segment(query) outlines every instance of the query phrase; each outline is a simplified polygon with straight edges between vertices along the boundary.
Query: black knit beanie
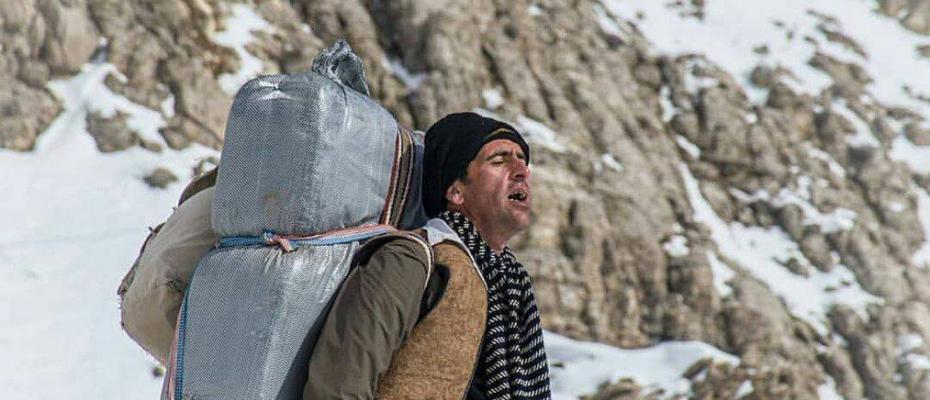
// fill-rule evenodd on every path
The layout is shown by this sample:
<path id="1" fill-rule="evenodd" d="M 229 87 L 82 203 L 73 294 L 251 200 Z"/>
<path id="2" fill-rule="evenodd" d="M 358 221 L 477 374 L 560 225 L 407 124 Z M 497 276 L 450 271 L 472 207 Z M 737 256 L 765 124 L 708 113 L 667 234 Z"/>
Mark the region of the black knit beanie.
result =
<path id="1" fill-rule="evenodd" d="M 468 165 L 486 143 L 498 139 L 509 139 L 518 144 L 523 150 L 527 166 L 530 159 L 529 147 L 518 131 L 508 124 L 470 112 L 447 115 L 429 128 L 425 136 L 422 199 L 427 217 L 432 218 L 446 209 L 445 193 L 455 180 L 466 176 Z"/>

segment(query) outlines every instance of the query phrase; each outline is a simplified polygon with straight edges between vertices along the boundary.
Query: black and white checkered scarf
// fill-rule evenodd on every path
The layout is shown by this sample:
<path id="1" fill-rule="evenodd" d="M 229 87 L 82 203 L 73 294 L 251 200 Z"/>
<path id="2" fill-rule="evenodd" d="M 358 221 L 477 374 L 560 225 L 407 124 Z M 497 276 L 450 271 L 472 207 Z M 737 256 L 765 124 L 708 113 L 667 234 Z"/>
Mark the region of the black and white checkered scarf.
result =
<path id="1" fill-rule="evenodd" d="M 530 278 L 524 268 L 515 258 L 508 247 L 498 256 L 480 236 L 471 221 L 459 212 L 444 211 L 437 216 L 445 221 L 459 236 L 477 263 L 488 286 L 488 317 L 481 355 L 475 377 L 475 382 L 488 399 L 551 399 L 549 374 L 539 315 Z"/>

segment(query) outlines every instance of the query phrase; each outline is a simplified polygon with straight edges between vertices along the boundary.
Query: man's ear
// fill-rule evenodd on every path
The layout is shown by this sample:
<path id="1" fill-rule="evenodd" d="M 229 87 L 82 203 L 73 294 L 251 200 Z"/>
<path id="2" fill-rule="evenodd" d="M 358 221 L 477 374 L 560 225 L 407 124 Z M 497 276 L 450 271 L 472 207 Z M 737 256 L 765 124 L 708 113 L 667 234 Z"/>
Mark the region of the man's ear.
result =
<path id="1" fill-rule="evenodd" d="M 456 179 L 449 187 L 446 191 L 445 196 L 447 203 L 447 207 L 453 206 L 457 208 L 464 203 L 464 198 L 462 190 L 462 186 L 463 184 L 460 179 Z"/>

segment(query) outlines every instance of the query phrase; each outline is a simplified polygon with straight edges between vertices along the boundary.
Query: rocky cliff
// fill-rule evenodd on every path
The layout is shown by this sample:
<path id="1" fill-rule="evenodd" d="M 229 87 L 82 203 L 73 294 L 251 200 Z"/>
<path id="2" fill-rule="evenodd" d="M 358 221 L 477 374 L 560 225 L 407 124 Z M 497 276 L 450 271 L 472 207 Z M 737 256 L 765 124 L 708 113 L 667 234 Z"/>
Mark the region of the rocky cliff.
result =
<path id="1" fill-rule="evenodd" d="M 705 55 L 659 52 L 639 28 L 650 15 L 621 16 L 624 2 L 541 0 L 421 1 L 305 0 L 228 3 L 211 0 L 26 0 L 0 3 L 0 80 L 8 83 L 0 93 L 0 147 L 28 152 L 63 107 L 47 83 L 76 74 L 88 62 L 113 64 L 105 85 L 132 102 L 160 113 L 166 122 L 159 132 L 174 150 L 197 143 L 219 149 L 233 92 L 249 74 L 303 71 L 323 45 L 344 37 L 363 58 L 373 96 L 403 123 L 422 130 L 448 112 L 475 109 L 515 123 L 533 143 L 534 226 L 514 244 L 533 277 L 546 329 L 563 335 L 629 348 L 676 340 L 701 340 L 740 358 L 739 366 L 703 361 L 688 371 L 693 398 L 814 399 L 827 380 L 847 399 L 930 399 L 930 270 L 925 265 L 920 206 L 930 207 L 930 174 L 894 156 L 900 147 L 930 145 L 926 111 L 887 103 L 871 93 L 875 77 L 863 65 L 870 55 L 829 12 L 810 10 L 818 30 L 802 39 L 820 47 L 806 62 L 828 84 L 813 90 L 802 86 L 801 72 L 766 60 L 767 46 L 756 47 L 761 62 L 746 76 L 734 75 L 723 62 Z M 86 125 L 102 153 L 140 146 L 152 152 L 164 151 L 137 133 L 122 115 L 89 114 Z M 875 8 L 917 35 L 930 33 L 930 2 L 875 1 Z M 662 395 L 625 380 L 604 385 L 597 399 L 655 398 Z M 663 4 L 687 20 L 703 20 L 705 1 Z M 841 58 L 827 50 L 839 47 L 859 56 Z M 910 97 L 927 103 L 927 95 L 909 89 Z M 236 43 L 235 31 L 251 40 Z"/>

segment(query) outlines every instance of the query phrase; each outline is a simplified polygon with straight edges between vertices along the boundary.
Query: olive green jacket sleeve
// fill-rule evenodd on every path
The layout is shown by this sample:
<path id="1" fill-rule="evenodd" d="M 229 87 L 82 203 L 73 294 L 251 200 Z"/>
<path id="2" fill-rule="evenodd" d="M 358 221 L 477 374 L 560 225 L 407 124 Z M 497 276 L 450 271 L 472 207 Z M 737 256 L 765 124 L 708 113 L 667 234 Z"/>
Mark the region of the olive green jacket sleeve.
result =
<path id="1" fill-rule="evenodd" d="M 360 262 L 350 273 L 336 297 L 323 327 L 309 363 L 308 376 L 303 398 L 307 400 L 336 399 L 375 399 L 380 376 L 388 369 L 395 354 L 417 322 L 430 266 L 430 250 L 413 239 L 395 239 L 386 242 L 371 253 L 370 257 Z"/>

